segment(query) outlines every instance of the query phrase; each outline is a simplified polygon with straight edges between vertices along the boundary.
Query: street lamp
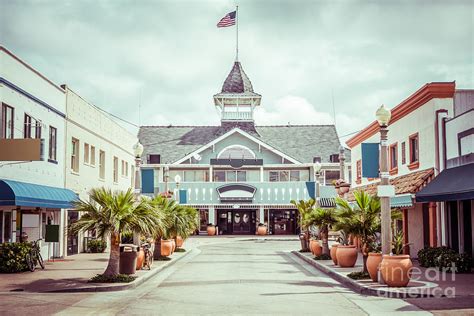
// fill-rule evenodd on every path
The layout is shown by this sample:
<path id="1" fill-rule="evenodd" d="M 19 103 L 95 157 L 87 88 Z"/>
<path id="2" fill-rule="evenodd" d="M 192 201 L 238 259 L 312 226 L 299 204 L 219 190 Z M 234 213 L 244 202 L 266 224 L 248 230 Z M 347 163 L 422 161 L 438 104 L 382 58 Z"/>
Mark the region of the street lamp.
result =
<path id="1" fill-rule="evenodd" d="M 133 151 L 135 156 L 135 173 L 134 194 L 137 201 L 138 201 L 141 191 L 141 173 L 140 171 L 141 157 L 143 153 L 144 148 L 142 144 L 138 141 L 137 142 L 133 147 Z M 140 234 L 135 232 L 134 231 L 133 238 L 133 243 L 136 245 L 140 246 Z"/>
<path id="2" fill-rule="evenodd" d="M 316 188 L 315 186 L 316 191 L 315 193 L 316 203 L 319 208 L 320 190 L 320 182 L 319 184 L 320 171 L 322 167 L 321 163 L 318 160 L 313 166 L 313 167 L 315 174 L 315 180 Z"/>
<path id="3" fill-rule="evenodd" d="M 382 186 L 389 186 L 388 157 L 388 140 L 387 136 L 388 132 L 388 126 L 391 116 L 391 111 L 382 104 L 376 112 L 376 120 L 378 121 L 380 128 L 380 146 L 381 148 L 379 164 L 380 174 L 381 179 L 380 184 Z M 388 194 L 379 194 L 381 206 L 381 232 L 382 254 L 385 255 L 389 255 L 391 251 L 391 220 L 390 197 Z"/>
<path id="4" fill-rule="evenodd" d="M 177 195 L 175 199 L 179 202 L 178 203 L 180 202 L 179 187 L 181 181 L 181 177 L 178 173 L 174 178 L 175 183 L 176 187 Z"/>

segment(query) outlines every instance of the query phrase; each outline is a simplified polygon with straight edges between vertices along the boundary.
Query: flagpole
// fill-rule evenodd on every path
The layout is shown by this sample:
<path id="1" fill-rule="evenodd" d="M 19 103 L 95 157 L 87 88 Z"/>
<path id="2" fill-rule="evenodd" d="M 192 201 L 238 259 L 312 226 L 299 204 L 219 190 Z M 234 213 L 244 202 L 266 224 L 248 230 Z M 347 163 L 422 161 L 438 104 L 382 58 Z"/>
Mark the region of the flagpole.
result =
<path id="1" fill-rule="evenodd" d="M 236 6 L 236 61 L 238 61 L 238 6 Z"/>

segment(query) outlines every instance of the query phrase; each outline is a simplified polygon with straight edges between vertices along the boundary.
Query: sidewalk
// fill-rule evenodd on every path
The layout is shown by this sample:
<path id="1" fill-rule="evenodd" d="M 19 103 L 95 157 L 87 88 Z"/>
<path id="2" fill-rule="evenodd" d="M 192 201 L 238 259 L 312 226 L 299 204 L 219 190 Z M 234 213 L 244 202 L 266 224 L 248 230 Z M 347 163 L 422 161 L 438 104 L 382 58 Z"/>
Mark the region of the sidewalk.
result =
<path id="1" fill-rule="evenodd" d="M 462 274 L 442 273 L 433 268 L 429 269 L 419 267 L 416 261 L 413 262 L 414 268 L 411 281 L 406 288 L 391 288 L 368 279 L 364 280 L 353 280 L 346 276 L 350 273 L 363 270 L 362 257 L 360 253 L 354 268 L 342 268 L 333 264 L 332 260 L 314 260 L 312 253 L 301 253 L 293 251 L 294 254 L 335 279 L 340 282 L 358 292 L 364 294 L 389 297 L 408 298 L 433 297 L 465 297 L 470 296 L 474 302 L 474 274 Z"/>
<path id="2" fill-rule="evenodd" d="M 154 275 L 167 266 L 173 264 L 180 259 L 193 251 L 192 246 L 185 252 L 175 253 L 171 256 L 172 260 L 168 261 L 154 261 L 153 266 L 151 270 L 140 270 L 136 272 L 137 279 L 129 283 L 87 283 L 91 277 L 104 272 L 108 262 L 109 253 L 92 254 L 90 253 L 83 253 L 71 256 L 65 259 L 45 262 L 45 269 L 43 270 L 39 267 L 33 272 L 27 271 L 27 272 L 8 274 L 0 274 L 0 292 L 85 292 L 114 291 L 127 289 L 136 287 Z"/>

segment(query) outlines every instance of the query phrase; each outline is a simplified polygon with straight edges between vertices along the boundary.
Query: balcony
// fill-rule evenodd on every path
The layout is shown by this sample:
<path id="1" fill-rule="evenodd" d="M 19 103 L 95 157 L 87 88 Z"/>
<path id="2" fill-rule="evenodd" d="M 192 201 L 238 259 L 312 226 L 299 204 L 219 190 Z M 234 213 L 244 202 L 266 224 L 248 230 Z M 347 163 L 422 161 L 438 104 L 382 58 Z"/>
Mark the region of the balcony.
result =
<path id="1" fill-rule="evenodd" d="M 179 189 L 181 192 L 186 191 L 186 203 L 195 205 L 198 204 L 218 204 L 222 203 L 216 188 L 226 185 L 243 184 L 253 186 L 256 190 L 251 203 L 256 204 L 290 204 L 290 200 L 307 200 L 315 195 L 315 182 L 243 182 L 239 183 L 217 182 L 187 182 L 179 184 Z M 337 195 L 333 186 L 324 186 L 320 185 L 320 196 L 326 198 L 332 198 Z M 175 183 L 171 182 L 168 185 L 168 189 L 174 192 L 175 197 L 179 196 L 178 189 Z M 155 188 L 155 193 L 161 192 L 165 192 L 165 183 L 159 183 Z"/>
<path id="2" fill-rule="evenodd" d="M 252 114 L 253 113 L 248 111 L 244 111 L 242 112 L 222 112 L 222 120 L 253 120 Z"/>

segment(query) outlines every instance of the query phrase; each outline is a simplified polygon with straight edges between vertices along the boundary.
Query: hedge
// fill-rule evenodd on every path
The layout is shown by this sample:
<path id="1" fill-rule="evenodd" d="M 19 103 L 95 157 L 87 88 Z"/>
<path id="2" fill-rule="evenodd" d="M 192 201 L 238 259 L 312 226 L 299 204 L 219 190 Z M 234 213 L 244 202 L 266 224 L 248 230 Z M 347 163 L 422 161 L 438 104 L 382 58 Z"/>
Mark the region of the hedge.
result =
<path id="1" fill-rule="evenodd" d="M 4 243 L 0 244 L 0 273 L 12 273 L 24 271 L 28 269 L 25 258 L 27 253 L 29 253 L 31 247 L 31 243 L 27 242 L 23 242 L 19 243 Z"/>

